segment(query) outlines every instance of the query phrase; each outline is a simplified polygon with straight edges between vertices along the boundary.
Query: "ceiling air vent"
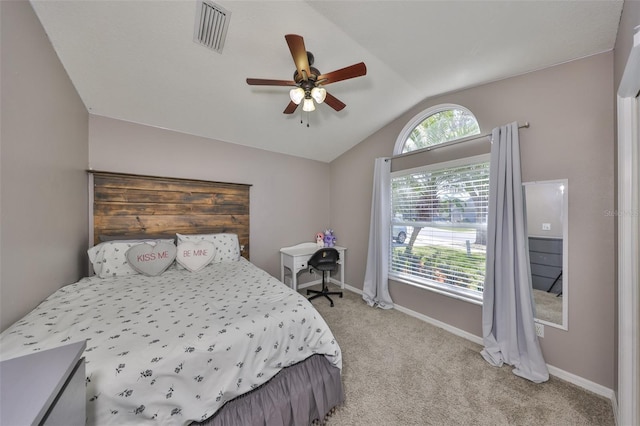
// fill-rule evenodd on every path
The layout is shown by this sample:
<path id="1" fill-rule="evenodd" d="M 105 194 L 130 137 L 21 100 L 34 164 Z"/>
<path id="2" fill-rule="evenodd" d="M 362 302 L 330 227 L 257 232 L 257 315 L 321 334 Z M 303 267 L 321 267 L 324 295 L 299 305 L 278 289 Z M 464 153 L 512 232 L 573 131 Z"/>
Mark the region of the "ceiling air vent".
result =
<path id="1" fill-rule="evenodd" d="M 195 42 L 219 53 L 222 53 L 231 13 L 220 6 L 210 1 L 202 0 L 197 3 L 196 20 L 194 35 Z"/>

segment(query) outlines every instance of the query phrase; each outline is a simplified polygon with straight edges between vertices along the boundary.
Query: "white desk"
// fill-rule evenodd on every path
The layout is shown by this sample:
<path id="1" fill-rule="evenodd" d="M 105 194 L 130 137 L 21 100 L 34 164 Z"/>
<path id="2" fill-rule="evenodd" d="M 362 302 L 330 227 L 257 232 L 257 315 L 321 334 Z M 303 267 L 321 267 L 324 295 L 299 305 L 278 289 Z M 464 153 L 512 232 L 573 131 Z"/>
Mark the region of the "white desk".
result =
<path id="1" fill-rule="evenodd" d="M 281 281 L 286 284 L 285 279 L 285 267 L 291 271 L 291 288 L 297 291 L 297 273 L 308 268 L 307 261 L 319 248 L 316 243 L 311 242 L 309 243 L 303 243 L 293 246 L 280 249 L 281 259 Z M 344 279 L 344 263 L 346 248 L 338 246 L 333 246 L 339 253 L 340 284 L 343 289 L 345 284 Z"/>
<path id="2" fill-rule="evenodd" d="M 74 343 L 29 354 L 0 362 L 1 379 L 0 384 L 0 404 L 3 408 L 0 412 L 0 425 L 86 425 L 86 381 L 84 359 L 82 355 L 86 345 L 85 340 Z"/>

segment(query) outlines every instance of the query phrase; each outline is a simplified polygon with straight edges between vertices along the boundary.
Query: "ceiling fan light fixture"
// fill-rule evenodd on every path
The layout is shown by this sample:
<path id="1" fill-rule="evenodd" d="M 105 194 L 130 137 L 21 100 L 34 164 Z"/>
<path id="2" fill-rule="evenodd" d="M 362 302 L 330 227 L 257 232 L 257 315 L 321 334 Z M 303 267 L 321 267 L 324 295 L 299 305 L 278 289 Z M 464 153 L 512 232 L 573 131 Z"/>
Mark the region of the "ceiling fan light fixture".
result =
<path id="1" fill-rule="evenodd" d="M 284 110 L 283 114 L 291 114 L 295 112 L 298 106 L 302 103 L 304 112 L 310 112 L 316 109 L 315 103 L 319 104 L 324 103 L 336 111 L 341 111 L 346 105 L 334 96 L 330 95 L 322 86 L 332 83 L 366 75 L 366 65 L 362 62 L 323 74 L 316 68 L 312 67 L 314 60 L 313 54 L 307 51 L 302 36 L 294 34 L 286 34 L 285 39 L 296 67 L 293 76 L 293 80 L 281 80 L 257 78 L 247 78 L 246 82 L 251 86 L 289 86 L 290 101 Z M 212 1 L 210 0 L 198 0 L 202 1 Z"/>
<path id="2" fill-rule="evenodd" d="M 319 87 L 314 87 L 311 91 L 311 97 L 319 104 L 323 103 L 326 97 L 326 89 Z"/>
<path id="3" fill-rule="evenodd" d="M 290 90 L 290 97 L 291 101 L 295 103 L 297 105 L 304 99 L 305 95 L 305 91 L 301 87 L 297 87 Z"/>
<path id="4" fill-rule="evenodd" d="M 314 111 L 315 110 L 315 106 L 312 98 L 305 98 L 304 100 L 303 107 L 303 111 L 308 112 Z"/>

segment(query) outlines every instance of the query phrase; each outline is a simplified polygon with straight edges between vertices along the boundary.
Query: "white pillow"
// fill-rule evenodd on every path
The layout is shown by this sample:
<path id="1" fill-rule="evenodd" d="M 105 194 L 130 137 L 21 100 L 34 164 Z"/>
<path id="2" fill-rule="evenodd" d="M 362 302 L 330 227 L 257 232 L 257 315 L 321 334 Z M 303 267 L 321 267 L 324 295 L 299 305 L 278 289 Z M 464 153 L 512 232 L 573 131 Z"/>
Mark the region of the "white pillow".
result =
<path id="1" fill-rule="evenodd" d="M 89 258 L 92 263 L 95 274 L 101 278 L 132 275 L 139 273 L 132 268 L 126 258 L 126 251 L 135 245 L 141 244 L 145 242 L 153 242 L 160 241 L 173 243 L 173 239 L 162 240 L 115 240 L 101 243 L 89 249 L 88 252 Z"/>
<path id="2" fill-rule="evenodd" d="M 212 262 L 216 255 L 216 248 L 212 242 L 204 240 L 199 241 L 183 241 L 178 243 L 176 261 L 186 269 L 192 272 L 197 272 Z"/>
<path id="3" fill-rule="evenodd" d="M 176 246 L 172 243 L 157 241 L 155 243 L 147 242 L 135 245 L 128 249 L 125 256 L 130 266 L 136 271 L 147 276 L 156 276 L 162 274 L 174 261 L 176 257 Z"/>
<path id="4" fill-rule="evenodd" d="M 98 277 L 102 269 L 102 253 L 100 250 L 102 243 L 99 244 L 88 249 L 87 253 L 90 261 L 92 265 L 94 272 Z"/>
<path id="5" fill-rule="evenodd" d="M 237 234 L 227 233 L 205 234 L 184 235 L 177 233 L 178 243 L 182 241 L 209 241 L 214 243 L 216 250 L 216 255 L 212 262 L 217 263 L 231 261 L 238 261 L 240 257 L 240 253 L 239 242 Z"/>

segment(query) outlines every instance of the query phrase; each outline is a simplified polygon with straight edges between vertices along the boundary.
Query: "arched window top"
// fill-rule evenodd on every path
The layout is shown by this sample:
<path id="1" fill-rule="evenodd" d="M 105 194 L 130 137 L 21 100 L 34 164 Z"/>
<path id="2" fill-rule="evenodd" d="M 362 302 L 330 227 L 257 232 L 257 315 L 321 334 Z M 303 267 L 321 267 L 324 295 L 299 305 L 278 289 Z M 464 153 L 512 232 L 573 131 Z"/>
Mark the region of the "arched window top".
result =
<path id="1" fill-rule="evenodd" d="M 402 154 L 474 135 L 480 134 L 480 127 L 474 115 L 467 109 L 459 105 L 449 104 L 442 104 L 428 109 L 415 116 L 405 127 L 399 136 L 394 149 L 394 155 Z"/>

